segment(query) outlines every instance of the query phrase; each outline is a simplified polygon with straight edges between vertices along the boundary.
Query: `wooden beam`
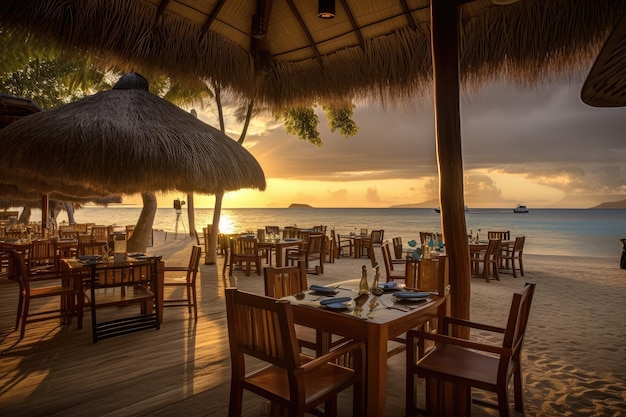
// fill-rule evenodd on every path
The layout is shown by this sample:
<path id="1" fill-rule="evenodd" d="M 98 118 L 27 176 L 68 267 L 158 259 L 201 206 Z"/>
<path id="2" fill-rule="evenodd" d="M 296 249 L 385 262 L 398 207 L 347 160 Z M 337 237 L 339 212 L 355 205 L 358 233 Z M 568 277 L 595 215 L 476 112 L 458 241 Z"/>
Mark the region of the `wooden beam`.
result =
<path id="1" fill-rule="evenodd" d="M 164 12 L 171 1 L 172 0 L 162 0 L 158 6 L 157 9 L 155 20 L 155 26 L 159 21 Z"/>
<path id="2" fill-rule="evenodd" d="M 321 66 L 323 66 L 323 60 L 321 55 L 312 36 L 305 23 L 302 17 L 295 6 L 292 0 L 287 0 L 287 4 L 288 4 L 294 16 L 298 22 L 306 37 L 310 44 L 310 46 L 313 51 L 316 58 Z"/>
<path id="3" fill-rule="evenodd" d="M 411 29 L 416 30 L 417 28 L 417 24 L 411 13 L 411 11 L 408 6 L 406 0 L 400 0 L 400 3 L 402 7 L 407 20 L 408 24 Z"/>
<path id="4" fill-rule="evenodd" d="M 214 8 L 208 16 L 207 19 L 202 26 L 200 30 L 200 34 L 199 39 L 201 40 L 206 34 L 209 30 L 212 24 L 215 20 L 220 11 L 224 4 L 225 4 L 226 0 L 219 0 Z"/>
<path id="5" fill-rule="evenodd" d="M 353 28 L 353 30 L 358 39 L 362 50 L 365 51 L 365 41 L 354 16 L 351 11 L 346 1 L 347 0 L 340 0 L 341 3 L 346 12 L 346 14 Z"/>

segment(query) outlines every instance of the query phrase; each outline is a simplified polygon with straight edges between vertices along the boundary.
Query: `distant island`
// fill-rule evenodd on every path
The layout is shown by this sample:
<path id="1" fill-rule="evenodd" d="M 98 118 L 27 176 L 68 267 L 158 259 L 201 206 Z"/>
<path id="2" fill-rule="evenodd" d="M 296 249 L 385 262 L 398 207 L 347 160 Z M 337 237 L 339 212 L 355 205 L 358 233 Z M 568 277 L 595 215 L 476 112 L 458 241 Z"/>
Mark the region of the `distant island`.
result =
<path id="1" fill-rule="evenodd" d="M 297 203 L 293 203 L 289 205 L 289 208 L 312 208 L 312 206 L 307 204 Z"/>
<path id="2" fill-rule="evenodd" d="M 626 208 L 626 198 L 625 200 L 610 202 L 605 202 L 591 208 L 594 209 L 622 209 Z"/>

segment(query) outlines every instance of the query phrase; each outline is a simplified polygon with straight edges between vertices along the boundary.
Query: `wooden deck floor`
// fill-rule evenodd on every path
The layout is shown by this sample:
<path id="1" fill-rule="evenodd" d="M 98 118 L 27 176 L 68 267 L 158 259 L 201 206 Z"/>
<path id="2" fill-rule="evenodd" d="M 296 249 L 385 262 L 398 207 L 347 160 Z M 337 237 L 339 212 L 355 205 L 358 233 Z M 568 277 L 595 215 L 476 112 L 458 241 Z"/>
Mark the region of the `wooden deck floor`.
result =
<path id="1" fill-rule="evenodd" d="M 0 364 L 0 412 L 3 416 L 68 415 L 148 415 L 229 381 L 229 358 L 223 296 L 224 280 L 218 275 L 216 266 L 202 265 L 199 289 L 199 321 L 190 320 L 185 308 L 166 308 L 164 322 L 159 331 L 145 331 L 92 344 L 89 314 L 85 317 L 83 329 L 77 330 L 75 324 L 68 328 L 53 320 L 27 325 L 25 339 L 18 341 L 18 332 L 13 331 L 18 297 L 18 286 L 14 281 L 0 280 L 0 347 L 2 354 Z"/>

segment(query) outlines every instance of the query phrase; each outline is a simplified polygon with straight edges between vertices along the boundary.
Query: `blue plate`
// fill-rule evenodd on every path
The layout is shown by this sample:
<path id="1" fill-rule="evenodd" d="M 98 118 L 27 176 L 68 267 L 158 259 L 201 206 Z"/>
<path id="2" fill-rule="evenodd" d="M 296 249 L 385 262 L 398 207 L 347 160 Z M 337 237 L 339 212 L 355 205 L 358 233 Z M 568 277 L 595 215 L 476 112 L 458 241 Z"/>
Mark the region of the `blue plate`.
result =
<path id="1" fill-rule="evenodd" d="M 317 285 L 311 285 L 309 289 L 317 293 L 322 294 L 329 295 L 333 295 L 338 293 L 338 290 L 332 287 L 329 287 Z"/>
<path id="2" fill-rule="evenodd" d="M 293 242 L 298 241 L 301 239 L 295 238 L 284 238 L 286 239 L 282 239 L 286 242 Z"/>
<path id="3" fill-rule="evenodd" d="M 425 299 L 429 297 L 431 293 L 425 292 L 398 292 L 394 293 L 394 297 L 401 299 L 411 300 L 418 299 Z"/>

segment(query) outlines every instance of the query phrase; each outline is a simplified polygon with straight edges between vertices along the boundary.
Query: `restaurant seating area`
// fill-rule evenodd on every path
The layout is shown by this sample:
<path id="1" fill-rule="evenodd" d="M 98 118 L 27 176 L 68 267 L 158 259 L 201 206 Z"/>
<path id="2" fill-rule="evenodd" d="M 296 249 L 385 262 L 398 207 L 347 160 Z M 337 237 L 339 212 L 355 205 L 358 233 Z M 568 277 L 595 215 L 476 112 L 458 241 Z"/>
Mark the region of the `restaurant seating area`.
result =
<path id="1" fill-rule="evenodd" d="M 161 325 L 164 319 L 166 324 L 173 318 L 177 320 L 193 317 L 195 322 L 206 313 L 207 306 L 200 301 L 208 294 L 201 295 L 195 291 L 182 300 L 177 296 L 191 290 L 197 285 L 197 278 L 194 273 L 200 269 L 198 265 L 201 249 L 197 246 L 190 246 L 189 250 L 179 256 L 178 262 L 168 261 L 168 265 L 182 265 L 181 260 L 189 262 L 186 267 L 170 267 L 170 272 L 177 268 L 183 273 L 178 279 L 185 286 L 167 288 L 167 278 L 163 281 L 156 279 L 157 265 L 148 266 L 141 272 L 137 263 L 137 277 L 141 282 L 131 284 L 136 293 L 131 293 L 126 301 L 122 301 L 123 308 L 116 307 L 112 318 L 101 316 L 104 306 L 110 307 L 114 302 L 98 302 L 98 292 L 101 285 L 119 285 L 121 289 L 128 286 L 115 280 L 99 279 L 110 275 L 101 268 L 111 268 L 111 276 L 135 279 L 131 268 L 116 268 L 112 265 L 100 266 L 97 274 L 95 265 L 88 269 L 88 275 L 78 279 L 85 287 L 82 292 L 76 293 L 76 287 L 70 285 L 67 294 L 57 296 L 57 302 L 48 302 L 48 306 L 61 306 L 58 316 L 53 318 L 62 320 L 64 326 L 58 327 L 50 320 L 38 327 L 29 321 L 28 332 L 13 345 L 13 349 L 22 345 L 26 346 L 37 338 L 46 337 L 44 329 L 55 329 L 56 338 L 68 338 L 64 343 L 82 339 L 91 330 L 92 342 L 98 342 L 112 335 L 127 335 L 120 340 L 135 340 L 131 333 L 140 330 L 159 330 L 159 332 L 142 332 L 142 338 L 151 339 L 161 337 L 149 335 L 162 332 L 167 326 Z M 265 257 L 259 256 L 259 265 L 265 279 L 260 279 L 251 272 L 252 268 L 256 268 L 256 260 L 252 261 L 248 273 L 244 261 L 240 266 L 228 256 L 229 250 L 220 258 L 220 262 L 229 263 L 230 270 L 221 276 L 222 280 L 219 285 L 209 292 L 222 291 L 233 283 L 250 280 L 259 282 L 265 286 L 265 294 L 279 299 L 289 293 L 296 294 L 307 289 L 309 284 L 316 281 L 307 280 L 306 259 L 290 259 L 287 248 L 282 248 L 284 255 L 282 261 L 283 265 L 288 265 L 293 261 L 293 266 L 276 267 L 277 253 L 272 254 L 274 264 L 270 267 Z M 443 256 L 434 256 L 430 259 L 410 262 L 410 253 L 404 249 L 405 258 L 394 267 L 404 267 L 410 266 L 407 273 L 403 268 L 403 281 L 399 281 L 408 287 L 443 294 L 449 294 L 448 268 L 440 268 L 441 265 L 447 266 L 447 258 Z M 310 328 L 305 331 L 297 331 L 296 340 L 300 347 L 317 355 L 328 351 L 320 343 L 327 343 L 333 352 L 355 336 L 336 334 L 329 339 L 319 339 L 320 332 Z M 299 238 L 288 238 L 288 245 L 295 245 L 293 253 L 301 253 L 303 246 L 305 254 L 310 240 L 320 236 L 325 236 L 321 230 L 306 230 L 297 236 L 306 237 L 306 244 Z M 370 261 L 378 255 L 393 261 L 389 241 L 384 239 L 379 247 L 374 246 L 369 255 Z M 389 338 L 390 356 L 404 351 L 404 339 L 401 334 Z M 188 308 L 167 309 L 167 313 L 158 308 L 159 288 L 166 293 L 161 296 L 164 306 L 168 306 L 168 301 L 175 305 Z M 229 236 L 229 244 L 241 238 L 257 241 L 257 251 L 261 242 L 249 233 L 244 233 L 243 236 Z M 286 277 L 296 270 L 300 272 L 299 285 L 292 287 Z M 116 325 L 123 323 L 122 328 L 109 333 L 101 325 L 103 321 L 109 326 L 111 321 Z M 349 263 L 359 265 L 368 263 L 354 251 Z M 83 307 L 88 318 L 91 313 L 92 320 L 83 322 L 84 330 L 79 330 L 79 324 Z M 430 319 L 425 319 L 420 329 L 425 330 L 438 328 L 436 322 L 430 323 Z M 328 252 L 320 251 L 321 256 L 320 265 L 326 262 L 328 267 L 329 259 L 325 256 Z M 270 280 L 269 276 L 273 276 L 273 286 L 269 285 Z M 337 263 L 347 262 L 338 257 Z M 72 273 L 76 274 L 78 270 L 69 268 Z M 398 314 L 405 314 L 407 310 L 400 310 Z M 384 354 L 386 358 L 388 350 L 385 345 Z M 355 268 L 355 279 L 360 268 Z M 393 343 L 399 343 L 401 347 L 394 347 Z M 135 307 L 128 307 L 132 300 Z M 355 240 L 359 240 L 360 236 L 354 235 Z M 113 340 L 106 340 L 107 346 Z M 126 310 L 131 310 L 126 318 Z M 161 269 L 168 270 L 162 264 Z M 86 293 L 88 297 L 79 296 Z M 65 324 L 73 324 L 68 328 Z M 438 284 L 445 281 L 443 286 Z M 266 234 L 265 241 L 269 240 Z M 82 301 L 85 305 L 79 306 Z"/>

